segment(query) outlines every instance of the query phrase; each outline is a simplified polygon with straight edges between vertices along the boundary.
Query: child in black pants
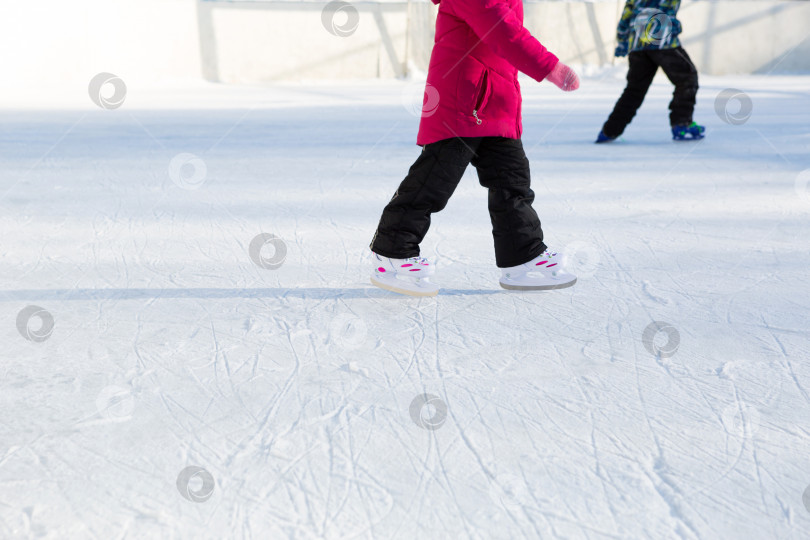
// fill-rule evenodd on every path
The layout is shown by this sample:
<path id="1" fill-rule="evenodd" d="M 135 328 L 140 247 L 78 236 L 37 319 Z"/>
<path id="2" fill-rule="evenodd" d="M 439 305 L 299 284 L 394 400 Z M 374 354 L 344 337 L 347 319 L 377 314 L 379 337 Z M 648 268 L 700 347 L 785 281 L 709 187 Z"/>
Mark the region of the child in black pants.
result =
<path id="1" fill-rule="evenodd" d="M 431 215 L 444 209 L 470 163 L 476 168 L 480 184 L 488 190 L 488 205 L 501 288 L 515 290 L 551 290 L 573 286 L 577 278 L 565 268 L 562 255 L 547 249 L 539 218 L 533 206 L 529 161 L 522 145 L 522 102 L 518 70 L 539 82 L 547 80 L 568 93 L 580 87 L 577 74 L 545 48 L 523 25 L 523 0 L 432 0 L 439 6 L 434 47 L 431 55 L 417 143 L 423 150 L 384 209 L 370 246 L 372 253 L 371 283 L 383 289 L 412 296 L 435 296 L 440 289 L 430 281 L 434 266 L 420 254 L 420 245 L 431 224 Z"/>
<path id="2" fill-rule="evenodd" d="M 676 88 L 669 107 L 673 140 L 698 140 L 704 137 L 705 128 L 694 122 L 692 118 L 698 89 L 698 76 L 696 68 L 685 51 L 681 46 L 677 36 L 681 31 L 681 24 L 676 18 L 681 0 L 627 0 L 617 31 L 618 43 L 614 56 L 621 57 L 629 55 L 629 68 L 626 88 L 598 136 L 596 143 L 610 142 L 619 137 L 635 115 L 642 103 L 659 66 Z"/>

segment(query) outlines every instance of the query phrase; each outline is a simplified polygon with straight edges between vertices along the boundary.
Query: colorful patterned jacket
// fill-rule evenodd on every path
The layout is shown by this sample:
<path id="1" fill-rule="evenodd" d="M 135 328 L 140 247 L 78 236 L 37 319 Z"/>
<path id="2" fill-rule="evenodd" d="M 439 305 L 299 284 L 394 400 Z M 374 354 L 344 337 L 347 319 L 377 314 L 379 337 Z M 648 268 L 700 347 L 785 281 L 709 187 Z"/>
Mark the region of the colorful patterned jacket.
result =
<path id="1" fill-rule="evenodd" d="M 675 18 L 680 5 L 680 0 L 627 0 L 622 16 L 617 29 L 617 36 L 619 47 L 626 45 L 630 51 L 657 49 L 672 49 L 680 46 L 678 35 L 681 31 L 681 23 Z"/>

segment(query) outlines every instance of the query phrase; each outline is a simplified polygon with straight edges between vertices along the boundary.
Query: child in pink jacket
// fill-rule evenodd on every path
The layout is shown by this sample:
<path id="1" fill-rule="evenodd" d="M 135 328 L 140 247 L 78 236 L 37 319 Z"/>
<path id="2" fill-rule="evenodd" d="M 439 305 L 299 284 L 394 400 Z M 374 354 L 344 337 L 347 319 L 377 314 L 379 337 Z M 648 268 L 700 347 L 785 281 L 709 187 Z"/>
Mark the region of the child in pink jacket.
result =
<path id="1" fill-rule="evenodd" d="M 469 164 L 476 168 L 480 184 L 489 189 L 489 211 L 492 223 L 497 267 L 502 269 L 501 286 L 508 289 L 552 289 L 572 286 L 577 278 L 561 269 L 560 255 L 547 251 L 539 218 L 532 207 L 534 194 L 530 187 L 529 163 L 522 145 L 521 96 L 517 76 L 519 70 L 539 82 L 547 79 L 566 92 L 579 88 L 578 76 L 523 28 L 523 0 L 431 0 L 439 5 L 434 46 L 426 84 L 434 99 L 438 93 L 438 107 L 422 113 L 417 140 L 422 152 L 384 210 L 370 246 L 374 265 L 372 283 L 384 289 L 417 296 L 434 296 L 439 289 L 428 280 L 434 268 L 420 253 L 419 246 L 430 225 L 431 214 L 444 208 Z"/>

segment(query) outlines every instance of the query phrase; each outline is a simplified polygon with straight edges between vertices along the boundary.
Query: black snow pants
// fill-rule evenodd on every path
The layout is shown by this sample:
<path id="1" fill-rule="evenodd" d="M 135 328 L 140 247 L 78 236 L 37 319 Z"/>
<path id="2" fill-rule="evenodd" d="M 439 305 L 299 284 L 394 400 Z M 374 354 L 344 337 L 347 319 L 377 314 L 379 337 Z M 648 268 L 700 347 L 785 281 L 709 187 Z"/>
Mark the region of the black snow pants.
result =
<path id="1" fill-rule="evenodd" d="M 659 66 L 675 86 L 673 98 L 669 106 L 670 112 L 670 122 L 671 126 L 691 124 L 698 87 L 698 76 L 696 68 L 683 48 L 678 47 L 673 49 L 633 51 L 629 55 L 629 70 L 627 76 L 627 86 L 616 104 L 614 109 L 603 127 L 604 135 L 613 138 L 618 137 L 632 120 L 643 101 Z"/>
<path id="2" fill-rule="evenodd" d="M 476 168 L 480 184 L 488 189 L 488 205 L 492 226 L 497 266 L 502 268 L 520 265 L 531 260 L 546 250 L 540 221 L 532 206 L 535 194 L 530 188 L 530 176 L 529 163 L 520 140 L 500 137 L 465 137 L 442 140 L 425 146 L 383 212 L 376 232 L 370 245 L 371 250 L 379 255 L 394 258 L 406 258 L 420 255 L 419 246 L 430 226 L 431 214 L 443 210 L 470 162 Z"/>

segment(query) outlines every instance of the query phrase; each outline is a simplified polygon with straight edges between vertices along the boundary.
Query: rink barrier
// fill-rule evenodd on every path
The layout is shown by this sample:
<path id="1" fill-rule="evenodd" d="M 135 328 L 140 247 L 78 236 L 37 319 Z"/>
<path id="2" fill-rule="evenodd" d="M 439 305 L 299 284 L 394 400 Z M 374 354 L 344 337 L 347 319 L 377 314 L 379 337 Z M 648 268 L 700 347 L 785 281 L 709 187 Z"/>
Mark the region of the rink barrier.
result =
<path id="1" fill-rule="evenodd" d="M 328 2 L 288 2 L 276 0 L 200 0 L 201 35 L 214 38 L 200 40 L 207 47 L 202 57 L 208 81 L 235 82 L 320 78 L 389 78 L 427 70 L 437 9 L 431 2 L 350 2 L 360 17 L 356 29 L 349 35 L 336 37 L 313 24 L 312 11 L 324 10 Z M 804 21 L 810 20 L 810 3 L 796 0 L 685 0 L 679 14 L 684 30 L 681 39 L 701 72 L 705 74 L 810 72 L 810 42 L 807 38 Z M 624 4 L 621 0 L 567 1 L 557 0 L 525 1 L 525 25 L 567 64 L 603 66 L 627 61 L 614 59 L 615 27 Z M 258 12 L 284 18 L 288 27 L 295 30 L 296 36 L 268 33 L 266 45 L 260 50 L 277 50 L 286 45 L 296 59 L 288 65 L 283 60 L 244 62 L 255 42 L 244 48 L 232 37 L 235 32 L 232 20 L 241 9 L 254 19 Z"/>
<path id="2" fill-rule="evenodd" d="M 73 3 L 53 0 L 8 3 L 0 20 L 0 62 L 4 71 L 4 90 L 27 96 L 32 89 L 45 95 L 76 96 L 88 93 L 88 83 L 96 74 L 111 73 L 125 81 L 130 90 L 166 81 L 202 79 L 226 83 L 259 83 L 283 80 L 303 80 L 393 78 L 426 71 L 430 55 L 437 7 L 429 1 L 345 2 L 347 6 L 330 3 L 269 0 L 84 0 L 81 10 Z M 810 2 L 801 0 L 684 0 L 679 15 L 684 29 L 681 40 L 702 74 L 761 73 L 810 73 L 810 44 L 805 25 L 810 19 Z M 623 2 L 619 0 L 546 0 L 525 2 L 525 25 L 567 64 L 594 66 L 619 65 L 627 61 L 613 58 L 616 25 Z M 351 24 L 346 15 L 356 13 L 356 24 Z M 325 14 L 337 18 L 324 24 Z M 97 100 L 104 109 L 112 104 Z"/>

